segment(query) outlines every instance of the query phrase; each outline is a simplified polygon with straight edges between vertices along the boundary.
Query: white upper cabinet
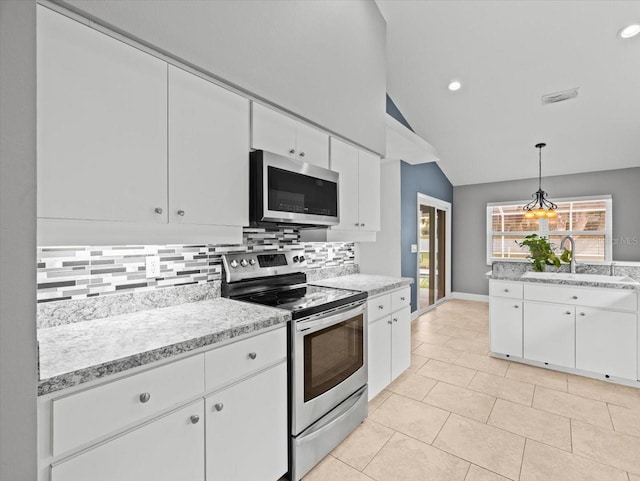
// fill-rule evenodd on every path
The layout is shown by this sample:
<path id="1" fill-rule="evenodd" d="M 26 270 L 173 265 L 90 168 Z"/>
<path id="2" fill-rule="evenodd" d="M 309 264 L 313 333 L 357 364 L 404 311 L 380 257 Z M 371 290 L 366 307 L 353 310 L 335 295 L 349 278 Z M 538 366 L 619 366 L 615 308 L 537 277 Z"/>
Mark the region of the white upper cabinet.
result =
<path id="1" fill-rule="evenodd" d="M 38 217 L 50 218 L 150 222 L 167 222 L 167 64 L 139 50 L 41 6 L 38 10 L 38 86 Z"/>
<path id="2" fill-rule="evenodd" d="M 248 225 L 249 131 L 249 101 L 208 81 L 173 66 L 169 66 L 169 113 L 168 117 L 169 147 L 169 221 L 179 223 L 229 225 L 241 226 Z"/>
<path id="3" fill-rule="evenodd" d="M 332 230 L 363 231 L 374 232 L 380 230 L 380 161 L 378 157 L 358 149 L 332 137 L 331 142 L 331 169 L 338 172 L 340 176 L 339 198 L 340 204 L 340 224 L 331 228 Z"/>
<path id="4" fill-rule="evenodd" d="M 252 149 L 269 151 L 326 168 L 329 164 L 329 136 L 325 133 L 308 125 L 304 124 L 271 109 L 253 102 L 252 107 L 252 134 L 251 145 Z"/>

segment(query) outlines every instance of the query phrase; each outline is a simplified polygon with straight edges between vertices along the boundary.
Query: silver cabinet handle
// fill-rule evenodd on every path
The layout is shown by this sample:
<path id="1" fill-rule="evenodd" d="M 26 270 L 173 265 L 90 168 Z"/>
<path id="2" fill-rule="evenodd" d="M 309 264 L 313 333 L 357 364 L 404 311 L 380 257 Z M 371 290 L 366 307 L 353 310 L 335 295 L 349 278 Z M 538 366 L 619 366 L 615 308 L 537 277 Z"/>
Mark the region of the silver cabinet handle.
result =
<path id="1" fill-rule="evenodd" d="M 392 321 L 390 320 L 387 321 L 388 324 L 392 324 Z"/>
<path id="2" fill-rule="evenodd" d="M 295 148 L 294 150 L 293 148 L 289 150 L 290 155 L 291 154 L 295 154 Z"/>
<path id="3" fill-rule="evenodd" d="M 359 223 L 356 223 L 354 224 L 356 227 L 360 225 Z"/>
<path id="4" fill-rule="evenodd" d="M 192 424 L 196 424 L 198 423 L 200 419 L 199 415 L 193 415 L 189 417 Z"/>
<path id="5" fill-rule="evenodd" d="M 398 320 L 399 319 L 395 318 L 394 317 L 393 322 L 398 322 Z"/>
<path id="6" fill-rule="evenodd" d="M 587 315 L 583 312 L 580 312 L 580 316 L 585 316 Z"/>
<path id="7" fill-rule="evenodd" d="M 505 288 L 504 291 L 506 293 L 510 292 L 508 291 L 510 290 Z"/>
<path id="8" fill-rule="evenodd" d="M 361 223 L 360 226 L 363 227 L 366 225 L 363 223 Z"/>
<path id="9" fill-rule="evenodd" d="M 566 311 L 565 313 L 566 315 L 570 315 L 571 313 L 571 311 Z"/>
<path id="10" fill-rule="evenodd" d="M 185 215 L 185 211 L 183 210 L 178 210 L 177 213 L 179 216 L 183 216 Z"/>
<path id="11" fill-rule="evenodd" d="M 383 305 L 379 305 L 378 307 L 380 310 L 384 309 L 384 306 Z"/>
<path id="12" fill-rule="evenodd" d="M 515 309 L 519 309 L 519 305 L 514 305 L 514 307 Z"/>
<path id="13" fill-rule="evenodd" d="M 160 207 L 156 207 L 154 210 L 154 211 L 157 215 L 161 215 L 163 213 L 163 209 Z"/>
<path id="14" fill-rule="evenodd" d="M 578 298 L 578 296 L 574 296 L 576 295 L 572 296 L 572 299 L 577 300 Z"/>
<path id="15" fill-rule="evenodd" d="M 300 152 L 299 155 L 300 157 L 304 157 L 305 156 L 305 152 Z"/>
<path id="16" fill-rule="evenodd" d="M 248 353 L 250 354 L 248 355 L 250 359 L 255 360 L 257 356 L 257 353 L 255 352 L 250 352 L 252 353 Z"/>
<path id="17" fill-rule="evenodd" d="M 400 297 L 400 299 L 401 301 L 405 301 L 405 297 Z"/>
<path id="18" fill-rule="evenodd" d="M 139 399 L 141 403 L 145 403 L 149 401 L 151 396 L 150 393 L 146 392 L 141 394 L 140 393 Z"/>
<path id="19" fill-rule="evenodd" d="M 224 406 L 224 404 L 222 403 L 218 403 L 214 405 L 214 409 L 219 412 L 223 410 Z"/>

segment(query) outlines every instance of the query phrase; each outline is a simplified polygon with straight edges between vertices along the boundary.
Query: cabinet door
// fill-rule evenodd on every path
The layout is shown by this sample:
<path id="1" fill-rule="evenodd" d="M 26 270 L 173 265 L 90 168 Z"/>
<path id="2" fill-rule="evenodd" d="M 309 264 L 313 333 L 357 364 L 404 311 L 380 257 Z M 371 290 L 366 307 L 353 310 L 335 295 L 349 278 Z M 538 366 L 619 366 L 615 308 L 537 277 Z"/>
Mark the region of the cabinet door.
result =
<path id="1" fill-rule="evenodd" d="M 391 316 L 386 316 L 368 324 L 368 350 L 367 354 L 368 372 L 368 395 L 370 401 L 373 398 L 387 386 L 391 381 Z"/>
<path id="2" fill-rule="evenodd" d="M 143 480 L 164 481 L 199 481 L 204 479 L 204 401 L 201 400 L 124 435 L 52 467 L 51 474 L 52 481 L 139 481 Z"/>
<path id="3" fill-rule="evenodd" d="M 329 137 L 326 133 L 307 125 L 301 123 L 297 123 L 296 128 L 296 157 L 300 160 L 306 162 L 325 168 L 329 168 Z"/>
<path id="4" fill-rule="evenodd" d="M 152 222 L 167 222 L 167 63 L 47 8 L 39 7 L 38 14 L 37 66 L 38 70 L 37 100 L 38 116 L 38 217 L 49 218 Z M 161 214 L 154 213 L 156 208 L 162 209 Z"/>
<path id="5" fill-rule="evenodd" d="M 524 358 L 566 367 L 575 367 L 575 310 L 572 306 L 553 304 L 546 304 L 531 302 L 524 302 L 524 328 L 523 332 L 524 344 Z"/>
<path id="6" fill-rule="evenodd" d="M 212 83 L 178 68 L 169 66 L 169 221 L 193 224 L 232 225 L 239 226 L 248 225 L 249 139 L 249 101 Z"/>
<path id="7" fill-rule="evenodd" d="M 359 217 L 360 229 L 368 231 L 380 231 L 380 158 L 363 151 L 359 151 Z"/>
<path id="8" fill-rule="evenodd" d="M 576 368 L 612 376 L 633 380 L 637 379 L 636 367 L 637 363 L 637 317 L 635 313 L 626 313 L 602 310 L 593 308 L 577 307 L 576 312 Z"/>
<path id="9" fill-rule="evenodd" d="M 523 302 L 518 300 L 505 299 L 490 297 L 490 350 L 493 352 L 522 358 L 523 352 Z"/>
<path id="10" fill-rule="evenodd" d="M 358 150 L 348 144 L 331 137 L 331 170 L 337 171 L 340 175 L 339 182 L 339 207 L 340 223 L 336 226 L 332 226 L 332 229 L 345 230 L 358 230 L 359 224 L 359 187 Z"/>
<path id="11" fill-rule="evenodd" d="M 391 314 L 392 322 L 391 349 L 391 380 L 396 378 L 410 366 L 411 360 L 411 330 L 410 307 L 408 306 L 400 310 Z"/>
<path id="12" fill-rule="evenodd" d="M 213 395 L 206 399 L 206 412 L 207 420 L 206 439 L 207 451 L 206 455 L 207 481 L 270 481 L 279 479 L 288 470 L 287 389 L 286 363 L 282 363 Z"/>
<path id="13" fill-rule="evenodd" d="M 251 148 L 258 150 L 263 150 L 273 152 L 285 156 L 297 158 L 296 152 L 296 122 L 290 118 L 273 110 L 253 102 L 252 105 L 252 129 Z"/>

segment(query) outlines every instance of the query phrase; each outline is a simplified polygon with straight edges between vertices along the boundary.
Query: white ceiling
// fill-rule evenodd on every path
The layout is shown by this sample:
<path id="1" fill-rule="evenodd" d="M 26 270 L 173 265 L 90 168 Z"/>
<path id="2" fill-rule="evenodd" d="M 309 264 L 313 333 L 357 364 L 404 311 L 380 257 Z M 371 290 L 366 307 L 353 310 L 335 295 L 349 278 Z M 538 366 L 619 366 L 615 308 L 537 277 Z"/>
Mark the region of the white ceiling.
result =
<path id="1" fill-rule="evenodd" d="M 640 166 L 640 35 L 623 41 L 616 33 L 627 24 L 640 23 L 640 1 L 490 1 L 376 0 L 387 22 L 387 91 L 416 133 L 438 150 L 441 167 L 454 185 L 460 185 L 535 177 L 538 173 L 536 142 L 545 142 L 549 145 L 543 151 L 543 176 Z M 570 89 L 579 86 L 578 98 L 561 103 L 542 106 L 541 95 Z M 458 92 L 448 92 L 447 85 L 454 78 L 463 82 Z"/>

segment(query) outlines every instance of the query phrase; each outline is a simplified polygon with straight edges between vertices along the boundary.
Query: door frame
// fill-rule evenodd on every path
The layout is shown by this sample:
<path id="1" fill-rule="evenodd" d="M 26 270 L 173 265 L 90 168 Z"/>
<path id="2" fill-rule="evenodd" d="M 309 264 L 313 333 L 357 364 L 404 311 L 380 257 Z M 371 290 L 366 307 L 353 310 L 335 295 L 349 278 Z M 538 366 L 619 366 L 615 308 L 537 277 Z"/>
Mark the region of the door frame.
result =
<path id="1" fill-rule="evenodd" d="M 451 292 L 451 238 L 452 204 L 448 202 L 418 192 L 416 204 L 417 209 L 416 216 L 417 222 L 415 236 L 416 234 L 416 244 L 418 247 L 416 258 L 416 269 L 415 273 L 416 289 L 416 309 L 418 316 L 432 309 L 441 303 L 449 299 Z M 420 308 L 420 277 L 419 273 L 420 265 L 419 254 L 420 236 L 419 232 L 420 220 L 420 204 L 431 206 L 438 210 L 442 210 L 446 212 L 445 229 L 445 294 L 441 299 L 437 300 L 431 305 L 424 308 Z M 436 224 L 436 244 L 438 240 L 437 233 L 437 221 Z M 436 291 L 436 299 L 437 297 L 437 289 Z"/>

